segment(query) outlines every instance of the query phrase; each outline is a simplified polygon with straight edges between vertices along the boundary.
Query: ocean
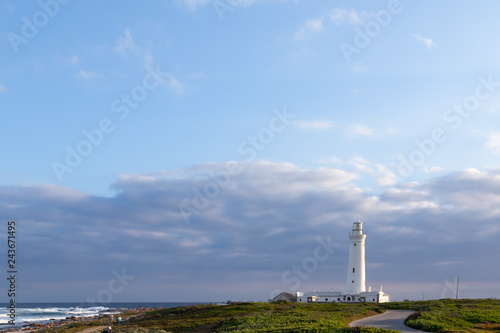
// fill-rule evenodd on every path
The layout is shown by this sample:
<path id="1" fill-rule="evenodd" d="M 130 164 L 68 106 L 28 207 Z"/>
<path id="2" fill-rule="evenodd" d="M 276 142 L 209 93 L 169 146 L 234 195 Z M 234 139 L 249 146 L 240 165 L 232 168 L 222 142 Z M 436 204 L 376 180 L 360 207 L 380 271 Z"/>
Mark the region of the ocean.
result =
<path id="1" fill-rule="evenodd" d="M 9 303 L 0 303 L 0 331 L 6 331 L 16 327 L 17 329 L 26 324 L 35 323 L 45 323 L 54 320 L 60 320 L 70 316 L 83 317 L 96 316 L 100 313 L 105 312 L 111 314 L 116 313 L 118 309 L 129 309 L 145 307 L 159 307 L 168 308 L 189 305 L 200 304 L 198 303 L 154 302 L 132 302 L 130 303 L 108 303 L 91 306 L 80 303 L 16 303 L 16 312 L 15 325 L 9 325 L 10 316 L 9 318 L 10 309 L 8 307 Z"/>

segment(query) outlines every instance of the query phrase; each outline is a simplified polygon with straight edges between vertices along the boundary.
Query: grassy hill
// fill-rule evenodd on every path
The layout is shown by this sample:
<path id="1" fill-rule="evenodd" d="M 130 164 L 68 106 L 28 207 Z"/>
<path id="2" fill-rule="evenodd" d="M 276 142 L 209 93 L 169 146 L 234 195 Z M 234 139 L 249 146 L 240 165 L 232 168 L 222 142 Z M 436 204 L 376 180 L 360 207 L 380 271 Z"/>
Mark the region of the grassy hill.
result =
<path id="1" fill-rule="evenodd" d="M 113 327 L 113 333 L 218 332 L 304 332 L 373 333 L 392 332 L 386 330 L 363 327 L 359 328 L 349 328 L 348 323 L 361 318 L 382 313 L 387 309 L 400 309 L 417 311 L 407 321 L 407 325 L 430 332 L 440 332 L 500 333 L 500 300 L 433 300 L 428 301 L 375 304 L 360 303 L 356 304 L 313 304 L 291 303 L 241 303 L 223 306 L 211 305 L 201 305 L 171 308 L 148 312 L 139 316 L 131 317 L 120 325 Z M 65 329 L 61 328 L 46 330 L 47 333 L 70 333 L 84 330 L 84 326 Z M 87 325 L 97 325 L 90 321 Z"/>

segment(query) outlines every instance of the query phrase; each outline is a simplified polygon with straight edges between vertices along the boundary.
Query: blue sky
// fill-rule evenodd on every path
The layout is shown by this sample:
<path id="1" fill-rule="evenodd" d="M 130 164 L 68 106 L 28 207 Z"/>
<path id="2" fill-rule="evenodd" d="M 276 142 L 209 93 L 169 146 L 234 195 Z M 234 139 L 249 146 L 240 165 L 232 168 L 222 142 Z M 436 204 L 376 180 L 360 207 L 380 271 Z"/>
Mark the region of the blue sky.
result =
<path id="1" fill-rule="evenodd" d="M 500 46 L 497 2 L 401 1 L 172 0 L 147 2 L 109 1 L 100 3 L 53 0 L 17 2 L 0 0 L 0 109 L 2 113 L 0 149 L 4 158 L 0 168 L 0 217 L 18 221 L 19 250 L 21 301 L 83 301 L 100 293 L 121 268 L 137 277 L 112 297 L 120 301 L 204 301 L 234 299 L 266 300 L 276 291 L 295 289 L 286 272 L 312 254 L 320 237 L 329 237 L 339 246 L 297 286 L 300 290 L 344 288 L 347 239 L 353 220 L 362 219 L 367 231 L 368 284 L 380 285 L 395 298 L 453 297 L 447 283 L 460 275 L 464 286 L 464 297 L 500 297 L 500 270 L 492 265 L 498 252 L 500 173 Z"/>

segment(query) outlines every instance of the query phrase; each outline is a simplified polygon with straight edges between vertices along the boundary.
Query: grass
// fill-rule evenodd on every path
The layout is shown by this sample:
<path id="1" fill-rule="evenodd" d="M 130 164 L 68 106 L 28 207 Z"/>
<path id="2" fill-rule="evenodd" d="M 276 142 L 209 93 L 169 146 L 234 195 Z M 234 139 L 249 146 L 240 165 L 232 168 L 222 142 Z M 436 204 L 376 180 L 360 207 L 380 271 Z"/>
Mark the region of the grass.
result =
<path id="1" fill-rule="evenodd" d="M 373 304 L 313 304 L 291 303 L 242 303 L 225 306 L 209 305 L 200 305 L 168 309 L 152 312 L 142 317 L 131 319 L 116 331 L 122 333 L 149 333 L 161 331 L 170 332 L 220 332 L 224 333 L 235 332 L 352 332 L 390 332 L 386 330 L 371 329 L 367 328 L 357 329 L 348 328 L 347 324 L 354 320 L 385 311 Z M 149 330 L 141 332 L 140 328 Z"/>
<path id="2" fill-rule="evenodd" d="M 483 332 L 495 332 L 500 333 L 500 300 L 489 299 L 456 300 L 448 299 L 416 302 L 408 302 L 390 303 L 382 305 L 385 309 L 404 309 L 418 311 L 405 321 L 405 325 L 428 332 L 474 332 L 478 333 Z"/>
<path id="3" fill-rule="evenodd" d="M 171 308 L 148 312 L 142 315 L 131 317 L 118 326 L 114 325 L 113 333 L 156 333 L 179 332 L 219 332 L 223 333 L 240 332 L 304 332 L 371 333 L 394 332 L 385 330 L 365 327 L 348 328 L 348 323 L 361 318 L 382 313 L 386 310 L 412 310 L 417 312 L 405 321 L 408 326 L 430 332 L 447 333 L 455 332 L 470 333 L 500 333 L 500 300 L 439 300 L 374 304 L 367 303 L 349 304 L 331 304 L 275 303 L 241 303 L 224 306 L 210 305 L 200 305 Z M 75 327 L 59 328 L 45 330 L 40 333 L 75 333 L 93 325 L 107 324 L 106 319 L 99 321 L 91 321 Z"/>

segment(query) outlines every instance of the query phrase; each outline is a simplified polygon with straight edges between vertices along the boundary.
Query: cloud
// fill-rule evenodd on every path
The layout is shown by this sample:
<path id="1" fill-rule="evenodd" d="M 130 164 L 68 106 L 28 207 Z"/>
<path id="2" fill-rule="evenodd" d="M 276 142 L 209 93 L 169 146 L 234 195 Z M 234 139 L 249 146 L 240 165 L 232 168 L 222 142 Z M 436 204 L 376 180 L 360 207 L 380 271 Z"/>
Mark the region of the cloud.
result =
<path id="1" fill-rule="evenodd" d="M 125 34 L 123 37 L 119 37 L 116 44 L 113 49 L 119 54 L 124 57 L 128 57 L 129 54 L 132 54 L 136 56 L 142 56 L 144 52 L 138 47 L 133 38 L 129 29 L 125 29 Z"/>
<path id="2" fill-rule="evenodd" d="M 131 55 L 139 59 L 144 67 L 154 68 L 156 63 L 153 57 L 148 49 L 144 49 L 139 47 L 135 42 L 133 37 L 129 29 L 125 29 L 124 36 L 118 38 L 117 42 L 113 49 L 124 58 L 128 58 L 130 54 Z M 169 90 L 181 96 L 188 94 L 188 89 L 186 84 L 182 82 L 170 73 L 164 72 L 163 74 L 167 80 L 165 84 Z M 86 74 L 82 73 L 82 77 Z"/>
<path id="3" fill-rule="evenodd" d="M 385 134 L 391 135 L 395 135 L 399 133 L 399 130 L 394 128 L 390 128 L 386 130 Z"/>
<path id="4" fill-rule="evenodd" d="M 0 81 L 0 93 L 4 93 L 8 90 L 7 89 Z"/>
<path id="5" fill-rule="evenodd" d="M 396 184 L 397 179 L 395 173 L 391 170 L 384 166 L 379 164 L 372 165 L 371 162 L 361 157 L 354 157 L 349 160 L 348 164 L 354 167 L 354 171 L 362 173 L 367 174 L 374 177 L 376 185 L 382 187 L 391 186 Z"/>
<path id="6" fill-rule="evenodd" d="M 348 10 L 344 8 L 333 8 L 335 9 L 328 10 L 326 14 L 322 15 L 315 19 L 310 19 L 305 22 L 301 27 L 294 35 L 294 40 L 305 40 L 315 34 L 323 32 L 325 28 L 324 26 L 325 22 L 333 22 L 337 26 L 345 23 L 353 25 L 363 24 L 365 19 L 371 19 L 371 14 L 365 12 L 359 13 L 353 9 Z"/>
<path id="7" fill-rule="evenodd" d="M 294 124 L 301 129 L 306 130 L 322 131 L 333 127 L 334 125 L 331 121 L 325 120 L 315 120 L 311 121 L 295 121 Z"/>
<path id="8" fill-rule="evenodd" d="M 486 144 L 485 142 L 485 147 L 489 148 L 493 153 L 500 153 L 500 132 L 496 132 L 494 131 L 489 134 Z"/>
<path id="9" fill-rule="evenodd" d="M 345 132 L 346 136 L 351 139 L 356 138 L 362 136 L 371 136 L 375 134 L 375 129 L 366 125 L 360 124 L 352 124 L 347 127 L 347 128 Z"/>
<path id="10" fill-rule="evenodd" d="M 181 2 L 187 5 L 190 9 L 195 10 L 198 8 L 203 6 L 212 1 L 210 0 L 181 0 Z"/>
<path id="11" fill-rule="evenodd" d="M 419 42 L 423 44 L 429 49 L 430 49 L 437 46 L 437 44 L 429 38 L 425 38 L 420 35 L 421 34 L 416 33 L 412 33 L 412 36 Z"/>
<path id="12" fill-rule="evenodd" d="M 377 186 L 379 186 L 383 187 L 395 185 L 397 180 L 395 173 L 393 171 L 382 165 L 376 165 L 378 178 L 377 177 L 376 182 Z"/>
<path id="13" fill-rule="evenodd" d="M 364 22 L 363 21 L 357 11 L 356 11 L 352 9 L 348 10 L 344 8 L 335 8 L 331 10 L 330 10 L 327 15 L 330 21 L 334 22 L 335 25 L 340 25 L 344 23 L 355 24 L 361 24 Z"/>
<path id="14" fill-rule="evenodd" d="M 310 37 L 311 35 L 320 33 L 324 30 L 322 17 L 317 19 L 307 20 L 299 30 L 295 33 L 294 38 L 296 40 L 304 40 Z"/>
<path id="15" fill-rule="evenodd" d="M 434 166 L 430 168 L 426 167 L 424 167 L 424 173 L 428 174 L 431 173 L 439 172 L 443 170 L 443 168 L 438 166 Z"/>
<path id="16" fill-rule="evenodd" d="M 23 251 L 31 255 L 23 257 L 23 291 L 34 301 L 47 297 L 71 301 L 94 296 L 112 276 L 111 270 L 125 268 L 127 274 L 137 276 L 117 297 L 132 301 L 172 299 L 187 301 L 207 301 L 230 298 L 236 300 L 266 300 L 273 289 L 291 290 L 291 284 L 282 279 L 283 273 L 313 254 L 319 239 L 329 237 L 331 241 L 340 245 L 320 267 L 299 283 L 301 290 L 308 291 L 314 286 L 328 290 L 336 280 L 343 290 L 348 252 L 347 235 L 357 217 L 363 220 L 367 236 L 367 278 L 369 284 L 382 284 L 395 300 L 418 296 L 410 286 L 431 280 L 438 284 L 446 278 L 452 278 L 457 271 L 467 272 L 464 278 L 473 285 L 487 284 L 500 274 L 500 268 L 491 265 L 500 249 L 499 238 L 500 170 L 484 171 L 469 169 L 432 178 L 427 182 L 390 185 L 389 170 L 361 158 L 350 160 L 385 187 L 377 195 L 360 189 L 356 184 L 359 179 L 356 173 L 336 168 L 302 168 L 292 163 L 240 162 L 240 173 L 228 176 L 226 163 L 203 163 L 183 169 L 144 174 L 122 175 L 112 186 L 117 194 L 113 197 L 100 197 L 53 185 L 23 186 L 0 186 L 0 216 L 16 216 L 24 242 Z M 192 203 L 197 193 L 210 193 L 209 201 L 198 197 L 201 207 L 186 225 L 179 207 L 182 202 Z M 499 297 L 486 288 L 469 287 L 470 297 Z M 440 290 L 426 290 L 426 297 L 440 298 Z M 439 265 L 444 262 L 456 263 L 452 265 Z"/>
<path id="17" fill-rule="evenodd" d="M 77 77 L 80 78 L 87 80 L 91 80 L 97 78 L 102 78 L 102 75 L 98 74 L 98 73 L 87 70 L 80 69 L 77 74 Z"/>
<path id="18" fill-rule="evenodd" d="M 370 162 L 367 160 L 363 158 L 359 157 L 354 157 L 349 160 L 349 164 L 353 166 L 356 171 L 370 174 L 374 172 L 370 166 Z"/>
<path id="19" fill-rule="evenodd" d="M 197 10 L 197 9 L 209 4 L 213 4 L 214 0 L 177 0 L 177 2 L 185 5 L 192 10 Z M 232 7 L 243 6 L 247 6 L 259 1 L 272 1 L 270 0 L 238 0 L 236 1 L 229 1 L 223 2 Z M 284 2 L 288 0 L 272 0 L 275 1 L 279 1 Z M 296 0 L 291 0 L 294 1 L 298 1 Z"/>
<path id="20" fill-rule="evenodd" d="M 173 75 L 169 74 L 167 76 L 168 80 L 167 81 L 167 85 L 168 89 L 177 94 L 181 96 L 186 95 L 188 92 L 186 85 L 187 84 L 182 83 L 176 79 Z"/>

